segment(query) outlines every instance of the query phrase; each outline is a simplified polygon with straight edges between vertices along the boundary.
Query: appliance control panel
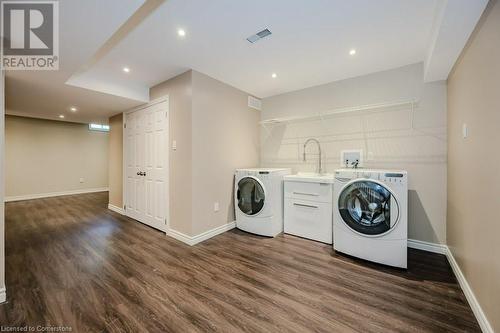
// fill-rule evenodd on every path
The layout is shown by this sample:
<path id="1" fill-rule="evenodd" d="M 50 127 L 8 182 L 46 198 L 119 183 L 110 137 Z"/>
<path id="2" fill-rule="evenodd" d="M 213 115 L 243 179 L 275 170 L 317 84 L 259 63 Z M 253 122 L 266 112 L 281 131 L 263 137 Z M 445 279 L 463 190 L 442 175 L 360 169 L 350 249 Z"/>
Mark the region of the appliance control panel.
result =
<path id="1" fill-rule="evenodd" d="M 403 184 L 406 183 L 407 179 L 407 175 L 404 173 L 400 173 L 394 172 L 396 173 L 390 173 L 380 174 L 380 180 L 389 183 L 399 183 Z"/>
<path id="2" fill-rule="evenodd" d="M 340 171 L 335 171 L 335 177 L 339 180 L 347 181 L 351 179 L 363 178 L 368 179 L 372 179 L 377 180 L 383 182 L 397 184 L 403 184 L 407 183 L 407 176 L 406 172 L 371 172 L 367 170 L 365 171 L 361 170 L 354 172 L 349 172 L 348 170 L 344 172 Z"/>

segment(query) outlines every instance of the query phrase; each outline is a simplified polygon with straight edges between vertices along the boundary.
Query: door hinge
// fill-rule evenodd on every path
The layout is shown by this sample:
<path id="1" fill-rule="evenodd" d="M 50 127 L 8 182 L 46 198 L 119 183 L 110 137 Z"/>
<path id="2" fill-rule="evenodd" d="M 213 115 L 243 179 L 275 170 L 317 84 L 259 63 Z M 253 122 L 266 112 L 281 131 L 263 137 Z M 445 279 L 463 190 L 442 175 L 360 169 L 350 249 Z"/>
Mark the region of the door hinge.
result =
<path id="1" fill-rule="evenodd" d="M 168 112 L 165 112 L 165 116 L 167 119 L 168 116 Z"/>
<path id="2" fill-rule="evenodd" d="M 126 205 L 125 206 L 124 204 L 123 209 L 126 210 Z"/>
<path id="3" fill-rule="evenodd" d="M 124 128 L 126 128 L 126 123 L 124 123 Z"/>
<path id="4" fill-rule="evenodd" d="M 165 217 L 164 221 L 166 225 L 167 223 L 167 219 Z"/>

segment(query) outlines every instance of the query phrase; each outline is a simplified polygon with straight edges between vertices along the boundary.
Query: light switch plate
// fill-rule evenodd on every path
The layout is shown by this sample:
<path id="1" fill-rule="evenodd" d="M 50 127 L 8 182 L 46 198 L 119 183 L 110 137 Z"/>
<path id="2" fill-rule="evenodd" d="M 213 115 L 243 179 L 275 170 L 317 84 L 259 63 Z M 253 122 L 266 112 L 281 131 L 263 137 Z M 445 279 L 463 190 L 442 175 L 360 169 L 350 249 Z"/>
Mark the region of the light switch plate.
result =
<path id="1" fill-rule="evenodd" d="M 84 178 L 80 178 L 79 181 L 80 183 L 84 183 Z"/>
<path id="2" fill-rule="evenodd" d="M 468 136 L 468 127 L 466 123 L 463 123 L 462 129 L 462 133 L 463 139 L 466 139 Z"/>
<path id="3" fill-rule="evenodd" d="M 220 209 L 219 202 L 215 202 L 214 205 L 214 212 L 218 212 Z"/>

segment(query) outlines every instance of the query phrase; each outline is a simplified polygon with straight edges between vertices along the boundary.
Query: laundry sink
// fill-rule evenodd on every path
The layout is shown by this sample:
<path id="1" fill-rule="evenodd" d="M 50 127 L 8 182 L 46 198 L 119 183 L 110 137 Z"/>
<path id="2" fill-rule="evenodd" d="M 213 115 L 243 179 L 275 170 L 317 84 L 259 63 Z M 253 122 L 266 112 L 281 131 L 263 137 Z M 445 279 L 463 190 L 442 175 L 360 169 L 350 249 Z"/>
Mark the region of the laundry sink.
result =
<path id="1" fill-rule="evenodd" d="M 333 174 L 325 173 L 320 174 L 318 173 L 312 173 L 300 172 L 294 175 L 289 175 L 284 177 L 284 180 L 303 182 L 318 183 L 333 183 L 334 181 L 334 176 Z"/>

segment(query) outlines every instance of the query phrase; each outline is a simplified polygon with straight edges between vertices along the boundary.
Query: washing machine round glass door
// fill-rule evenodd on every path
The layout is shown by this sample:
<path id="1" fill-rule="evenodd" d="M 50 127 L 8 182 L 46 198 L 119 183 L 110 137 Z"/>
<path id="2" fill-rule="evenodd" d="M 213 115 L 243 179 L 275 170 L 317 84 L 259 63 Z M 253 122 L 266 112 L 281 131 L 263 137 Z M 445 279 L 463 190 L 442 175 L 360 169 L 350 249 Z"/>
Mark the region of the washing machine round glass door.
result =
<path id="1" fill-rule="evenodd" d="M 354 181 L 346 185 L 340 193 L 338 204 L 340 214 L 345 224 L 353 230 L 361 234 L 371 236 L 379 236 L 391 232 L 399 220 L 399 208 L 398 203 L 392 192 L 381 183 L 375 181 L 363 179 Z"/>
<path id="2" fill-rule="evenodd" d="M 262 210 L 264 206 L 265 202 L 265 193 L 264 188 L 260 181 L 253 177 L 243 177 L 238 183 L 237 196 L 238 206 L 241 212 L 247 215 L 252 216 L 259 214 Z"/>

